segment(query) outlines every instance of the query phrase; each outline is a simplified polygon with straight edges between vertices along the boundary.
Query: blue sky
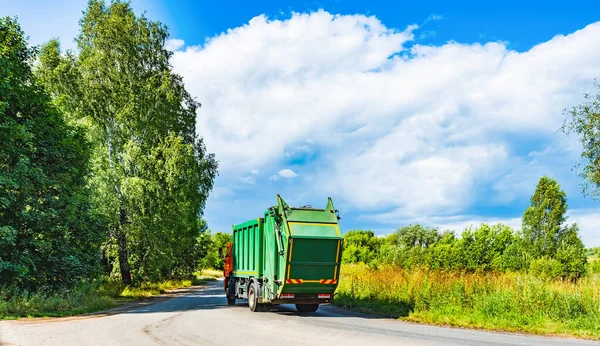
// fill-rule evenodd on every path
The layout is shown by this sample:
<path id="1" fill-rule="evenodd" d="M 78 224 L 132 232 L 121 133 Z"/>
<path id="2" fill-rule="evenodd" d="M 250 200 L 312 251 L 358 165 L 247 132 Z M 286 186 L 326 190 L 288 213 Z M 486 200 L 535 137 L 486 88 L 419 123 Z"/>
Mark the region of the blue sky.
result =
<path id="1" fill-rule="evenodd" d="M 173 1 L 131 1 L 136 11 L 168 25 L 172 36 L 169 47 L 175 51 L 173 66 L 183 76 L 189 90 L 204 104 L 198 116 L 198 130 L 221 163 L 221 172 L 205 212 L 212 231 L 229 231 L 231 225 L 259 216 L 281 194 L 290 204 L 324 206 L 329 195 L 342 215 L 342 229 L 366 228 L 383 235 L 404 224 L 417 222 L 457 230 L 481 222 L 503 222 L 516 227 L 541 174 L 557 178 L 569 196 L 570 221 L 579 223 L 586 246 L 600 246 L 600 204 L 579 194 L 579 179 L 572 170 L 580 149 L 576 141 L 556 132 L 563 120 L 561 110 L 581 101 L 581 94 L 591 89 L 591 81 L 600 74 L 600 3 L 596 1 L 558 2 L 547 1 L 459 2 L 430 1 L 423 4 L 385 1 L 338 1 L 219 2 Z M 75 48 L 72 42 L 85 1 L 4 1 L 0 9 L 0 15 L 17 15 L 34 45 L 59 36 L 65 48 Z"/>

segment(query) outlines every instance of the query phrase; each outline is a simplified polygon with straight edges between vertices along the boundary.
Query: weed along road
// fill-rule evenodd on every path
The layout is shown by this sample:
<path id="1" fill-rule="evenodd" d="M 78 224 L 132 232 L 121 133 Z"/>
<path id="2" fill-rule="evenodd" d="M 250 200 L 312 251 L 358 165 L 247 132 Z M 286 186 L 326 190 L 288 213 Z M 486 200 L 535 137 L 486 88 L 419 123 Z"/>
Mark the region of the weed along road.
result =
<path id="1" fill-rule="evenodd" d="M 217 281 L 162 302 L 120 313 L 96 316 L 86 316 L 43 320 L 35 319 L 0 322 L 0 345 L 227 345 L 240 344 L 251 345 L 284 343 L 288 345 L 488 345 L 598 345 L 594 342 L 581 340 L 517 335 L 438 327 L 406 323 L 389 319 L 367 318 L 348 314 L 339 309 L 323 306 L 315 313 L 298 314 L 292 304 L 273 307 L 270 312 L 251 312 L 245 300 L 239 300 L 235 306 L 228 306 L 222 287 L 223 281 Z"/>

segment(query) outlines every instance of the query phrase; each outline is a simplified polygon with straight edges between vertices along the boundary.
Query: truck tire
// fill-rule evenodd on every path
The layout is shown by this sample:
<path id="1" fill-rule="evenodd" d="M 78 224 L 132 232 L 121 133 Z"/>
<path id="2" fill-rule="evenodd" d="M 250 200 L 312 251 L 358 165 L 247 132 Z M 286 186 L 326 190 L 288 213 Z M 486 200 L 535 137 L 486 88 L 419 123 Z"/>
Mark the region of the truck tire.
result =
<path id="1" fill-rule="evenodd" d="M 306 313 L 315 312 L 318 310 L 319 306 L 319 304 L 295 304 L 297 311 L 301 313 Z"/>
<path id="2" fill-rule="evenodd" d="M 227 304 L 230 305 L 235 305 L 236 298 L 235 295 L 235 282 L 232 278 L 230 279 L 229 279 L 227 283 L 226 292 Z"/>
<path id="3" fill-rule="evenodd" d="M 262 304 L 259 304 L 258 301 L 257 290 L 256 285 L 254 281 L 252 281 L 248 289 L 248 301 L 249 307 L 252 312 L 258 312 L 262 311 Z"/>
<path id="4" fill-rule="evenodd" d="M 272 305 L 272 304 L 271 304 L 266 303 L 262 304 L 262 310 L 260 311 L 265 312 L 270 312 Z"/>

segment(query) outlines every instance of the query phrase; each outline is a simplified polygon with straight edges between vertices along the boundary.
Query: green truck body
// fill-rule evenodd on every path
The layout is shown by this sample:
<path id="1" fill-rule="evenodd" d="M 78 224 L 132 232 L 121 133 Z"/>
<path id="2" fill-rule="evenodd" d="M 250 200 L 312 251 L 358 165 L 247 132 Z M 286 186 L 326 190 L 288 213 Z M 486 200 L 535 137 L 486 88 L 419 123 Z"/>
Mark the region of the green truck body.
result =
<path id="1" fill-rule="evenodd" d="M 292 208 L 278 195 L 278 204 L 268 209 L 262 217 L 237 225 L 233 226 L 233 239 L 229 251 L 231 259 L 225 269 L 225 290 L 229 304 L 234 304 L 236 299 L 248 299 L 251 310 L 256 311 L 270 310 L 271 304 L 294 303 L 300 312 L 316 311 L 319 304 L 330 302 L 338 283 L 342 253 L 342 236 L 338 222 L 339 218 L 330 197 L 324 210 L 308 207 Z"/>

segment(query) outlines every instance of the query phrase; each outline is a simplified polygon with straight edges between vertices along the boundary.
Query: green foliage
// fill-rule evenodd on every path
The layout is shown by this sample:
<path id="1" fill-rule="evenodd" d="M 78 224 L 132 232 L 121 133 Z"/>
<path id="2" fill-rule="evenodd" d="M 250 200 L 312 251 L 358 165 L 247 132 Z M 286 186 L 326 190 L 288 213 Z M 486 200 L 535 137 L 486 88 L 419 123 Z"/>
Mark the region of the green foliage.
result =
<path id="1" fill-rule="evenodd" d="M 95 272 L 99 258 L 97 249 L 103 236 L 100 220 L 89 200 L 89 192 L 85 186 L 90 153 L 87 142 L 80 129 L 66 124 L 58 110 L 52 105 L 48 96 L 35 80 L 29 64 L 36 56 L 36 50 L 29 47 L 18 23 L 10 18 L 0 18 L 0 139 L 0 238 L 0 289 L 8 289 L 12 291 L 34 291 L 42 287 L 56 289 L 70 286 Z"/>
<path id="2" fill-rule="evenodd" d="M 577 278 L 585 273 L 586 257 L 584 246 L 578 235 L 578 228 L 576 224 L 569 226 L 565 225 L 567 205 L 566 194 L 560 189 L 560 185 L 553 179 L 544 176 L 540 180 L 531 199 L 531 204 L 524 213 L 523 220 L 523 233 L 526 252 L 534 259 L 550 259 L 557 260 L 560 265 L 560 276 L 564 277 Z"/>
<path id="3" fill-rule="evenodd" d="M 588 93 L 584 94 L 584 100 L 581 104 L 576 106 L 569 110 L 565 109 L 563 113 L 567 118 L 561 129 L 566 134 L 574 134 L 578 137 L 583 148 L 581 156 L 585 161 L 579 174 L 584 179 L 583 192 L 597 198 L 600 192 L 600 82 L 594 81 L 594 86 L 597 90 L 596 93 Z"/>
<path id="4" fill-rule="evenodd" d="M 583 275 L 586 271 L 587 258 L 585 252 L 585 247 L 578 235 L 579 230 L 577 225 L 575 224 L 568 227 L 562 235 L 555 258 L 561 263 L 561 277 L 577 278 Z"/>
<path id="5" fill-rule="evenodd" d="M 600 260 L 594 260 L 589 262 L 588 269 L 590 274 L 600 274 Z"/>
<path id="6" fill-rule="evenodd" d="M 55 39 L 42 47 L 39 66 L 37 73 L 38 78 L 52 94 L 55 105 L 64 111 L 69 122 L 84 126 L 92 148 L 92 178 L 88 181 L 110 236 L 104 247 L 106 262 L 115 274 L 119 272 L 124 283 L 129 284 L 132 275 L 137 280 L 157 280 L 189 277 L 197 269 L 208 250 L 208 243 L 202 233 L 202 212 L 217 173 L 217 163 L 213 154 L 208 153 L 201 138 L 196 135 L 196 112 L 199 105 L 185 89 L 181 76 L 172 72 L 170 61 L 172 53 L 164 48 L 169 33 L 163 24 L 136 16 L 128 3 L 116 1 L 108 5 L 101 1 L 91 0 L 80 22 L 80 32 L 77 38 L 78 54 L 71 52 L 61 54 L 59 43 Z"/>
<path id="7" fill-rule="evenodd" d="M 578 234 L 577 224 L 565 225 L 567 203 L 565 194 L 556 181 L 547 177 L 542 177 L 523 217 L 523 233 L 516 232 L 509 227 L 501 224 L 493 225 L 482 224 L 477 228 L 466 228 L 458 238 L 452 231 L 440 232 L 436 229 L 418 225 L 411 225 L 400 228 L 386 237 L 377 238 L 371 231 L 350 231 L 344 236 L 344 263 L 365 263 L 371 265 L 380 265 L 391 264 L 410 269 L 421 267 L 443 270 L 459 270 L 471 272 L 513 272 L 529 270 L 537 275 L 547 278 L 564 278 L 577 279 L 586 273 L 586 253 L 594 253 L 594 250 L 586 250 Z"/>
<path id="8" fill-rule="evenodd" d="M 224 249 L 227 244 L 232 241 L 232 237 L 230 233 L 224 233 L 218 232 L 211 236 L 209 248 L 208 252 L 206 256 L 203 260 L 203 268 L 211 268 L 221 270 L 223 270 L 224 261 L 222 257 L 219 252 L 220 249 Z"/>
<path id="9" fill-rule="evenodd" d="M 530 273 L 538 277 L 546 279 L 554 279 L 560 277 L 562 273 L 562 269 L 561 262 L 555 259 L 544 256 L 536 259 L 532 260 L 530 264 Z"/>
<path id="10" fill-rule="evenodd" d="M 425 227 L 421 225 L 411 225 L 401 228 L 386 237 L 376 238 L 372 231 L 350 231 L 344 236 L 344 263 L 364 263 L 375 266 L 389 264 L 409 269 L 424 267 L 441 270 L 460 270 L 470 272 L 516 272 L 529 270 L 533 273 L 545 278 L 564 278 L 577 279 L 586 273 L 586 250 L 578 235 L 578 225 L 563 226 L 564 214 L 554 212 L 545 201 L 540 201 L 545 214 L 541 215 L 535 207 L 529 207 L 524 220 L 539 220 L 531 223 L 525 236 L 502 224 L 492 225 L 482 224 L 477 228 L 466 228 L 459 238 L 450 231 L 440 232 L 436 229 Z M 566 198 L 555 182 L 551 184 L 555 192 L 559 191 L 558 205 L 566 207 Z M 560 224 L 556 226 L 548 227 L 547 223 L 553 219 Z M 546 251 L 549 255 L 539 256 Z M 542 177 L 544 183 L 549 182 Z M 531 200 L 539 201 L 537 197 Z M 541 249 L 536 254 L 535 249 Z"/>
<path id="11" fill-rule="evenodd" d="M 531 204 L 526 210 L 523 216 L 523 235 L 527 250 L 533 258 L 539 258 L 543 256 L 553 256 L 557 251 L 562 234 L 564 230 L 563 224 L 567 218 L 565 216 L 567 208 L 566 193 L 560 189 L 560 185 L 553 179 L 543 176 L 540 180 L 537 186 L 534 194 L 531 198 Z"/>
<path id="12" fill-rule="evenodd" d="M 428 228 L 418 224 L 412 225 L 401 227 L 391 236 L 390 240 L 400 246 L 403 246 L 409 248 L 415 247 L 426 248 L 437 242 L 441 237 L 437 229 Z"/>
<path id="13" fill-rule="evenodd" d="M 592 247 L 594 248 L 590 248 L 586 249 L 586 254 L 587 256 L 596 257 L 600 257 L 600 247 Z"/>
<path id="14" fill-rule="evenodd" d="M 349 231 L 344 234 L 344 246 L 342 258 L 343 263 L 355 263 L 359 262 L 366 263 L 370 263 L 377 258 L 380 243 L 372 231 L 358 230 L 352 230 L 354 231 Z"/>
<path id="15" fill-rule="evenodd" d="M 474 230 L 468 229 L 463 232 L 461 238 L 458 242 L 463 263 L 463 267 L 468 270 L 473 271 L 478 269 L 485 270 L 489 270 L 494 269 L 499 270 L 503 269 L 502 257 L 509 246 L 515 241 L 515 237 L 511 228 L 500 224 L 491 227 L 483 223 L 480 227 Z"/>
<path id="16" fill-rule="evenodd" d="M 501 256 L 497 257 L 493 260 L 493 266 L 496 270 L 503 271 L 517 271 L 529 268 L 529 261 L 530 257 L 527 253 L 524 246 L 523 241 L 519 233 L 514 233 L 513 238 L 514 241 L 509 245 L 507 247 Z"/>
<path id="17" fill-rule="evenodd" d="M 520 237 L 510 227 L 499 224 L 491 226 L 483 224 L 477 229 L 467 228 L 458 239 L 451 231 L 440 232 L 436 229 L 425 227 L 421 225 L 412 225 L 400 228 L 392 234 L 382 239 L 377 261 L 383 264 L 394 264 L 406 268 L 412 268 L 420 266 L 426 266 L 433 269 L 458 269 L 471 271 L 482 270 L 487 271 L 494 270 L 498 271 L 519 270 L 524 267 L 524 259 Z"/>

